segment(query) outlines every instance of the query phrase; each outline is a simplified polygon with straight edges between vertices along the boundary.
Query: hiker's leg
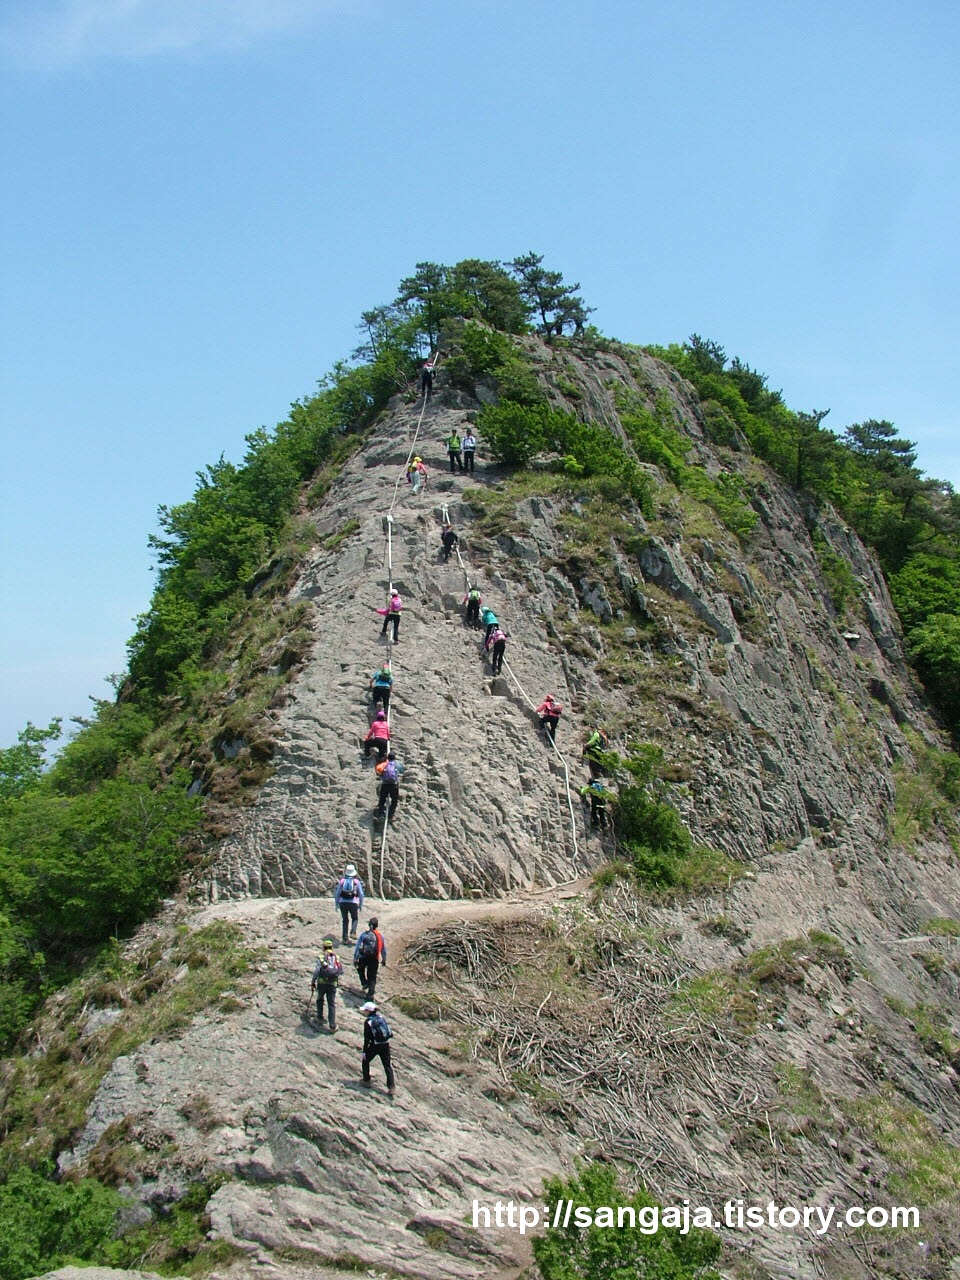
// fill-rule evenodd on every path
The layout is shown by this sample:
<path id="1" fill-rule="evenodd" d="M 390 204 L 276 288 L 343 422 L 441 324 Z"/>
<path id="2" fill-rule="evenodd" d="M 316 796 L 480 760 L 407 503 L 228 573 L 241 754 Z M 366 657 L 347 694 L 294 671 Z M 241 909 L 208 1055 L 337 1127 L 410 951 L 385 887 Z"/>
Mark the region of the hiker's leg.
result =
<path id="1" fill-rule="evenodd" d="M 395 1079 L 392 1067 L 390 1045 L 388 1043 L 379 1046 L 380 1054 L 384 1066 L 386 1078 L 386 1083 L 388 1090 L 393 1090 L 395 1086 Z"/>

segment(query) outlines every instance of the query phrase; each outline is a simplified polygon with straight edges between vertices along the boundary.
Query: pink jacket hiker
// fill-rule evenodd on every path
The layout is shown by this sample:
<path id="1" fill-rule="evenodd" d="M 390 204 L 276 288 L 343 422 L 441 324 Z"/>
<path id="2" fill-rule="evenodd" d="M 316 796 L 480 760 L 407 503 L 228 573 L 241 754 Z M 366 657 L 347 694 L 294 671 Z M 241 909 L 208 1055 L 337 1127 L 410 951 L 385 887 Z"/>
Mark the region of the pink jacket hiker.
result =
<path id="1" fill-rule="evenodd" d="M 391 598 L 389 606 L 377 608 L 376 612 L 382 616 L 394 614 L 399 614 L 402 610 L 402 602 L 399 594 L 395 592 Z"/>

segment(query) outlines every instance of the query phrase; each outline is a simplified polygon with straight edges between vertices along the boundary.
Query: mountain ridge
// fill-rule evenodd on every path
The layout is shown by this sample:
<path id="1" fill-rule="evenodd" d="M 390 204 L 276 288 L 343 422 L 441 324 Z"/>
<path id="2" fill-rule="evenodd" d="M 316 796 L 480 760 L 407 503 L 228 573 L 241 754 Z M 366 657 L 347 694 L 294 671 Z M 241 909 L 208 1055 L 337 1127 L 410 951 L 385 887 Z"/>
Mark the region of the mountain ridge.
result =
<path id="1" fill-rule="evenodd" d="M 371 708 L 365 685 L 379 660 L 385 499 L 406 459 L 419 406 L 411 391 L 395 395 L 331 489 L 303 514 L 315 535 L 288 592 L 311 620 L 281 705 L 267 714 L 270 772 L 162 928 L 202 929 L 213 919 L 241 920 L 269 954 L 237 1008 L 196 1015 L 177 1041 L 142 1042 L 103 1079 L 69 1165 L 78 1170 L 117 1124 L 135 1133 L 123 1175 L 130 1196 L 153 1212 L 170 1204 L 188 1171 L 228 1175 L 206 1204 L 213 1234 L 284 1274 L 296 1258 L 336 1262 L 337 1200 L 316 1147 L 374 1208 L 367 1231 L 349 1232 L 349 1252 L 364 1265 L 415 1275 L 517 1275 L 526 1257 L 454 1231 L 455 1206 L 500 1187 L 537 1199 L 537 1178 L 584 1152 L 617 1158 L 664 1197 L 742 1195 L 887 1201 L 900 1185 L 927 1196 L 929 1238 L 853 1244 L 767 1237 L 727 1242 L 730 1276 L 946 1276 L 960 1249 L 950 1218 L 960 1165 L 955 924 L 960 916 L 952 808 L 933 800 L 941 738 L 905 661 L 900 628 L 876 560 L 832 509 L 796 493 L 742 446 L 711 441 L 697 391 L 657 358 L 614 348 L 585 356 L 528 337 L 516 339 L 552 411 L 607 425 L 628 459 L 636 452 L 628 416 L 642 411 L 682 438 L 721 510 L 636 456 L 637 497 L 609 477 L 577 475 L 559 451 L 534 456 L 531 470 L 510 471 L 482 456 L 477 476 L 450 475 L 441 441 L 453 428 L 476 420 L 498 400 L 496 380 L 442 360 L 417 446 L 431 472 L 424 495 L 402 493 L 396 509 L 394 581 L 405 598 L 391 714 L 407 769 L 384 863 L 372 828 L 373 780 L 358 751 Z M 355 861 L 387 922 L 416 894 L 420 919 L 405 941 L 431 960 L 383 976 L 397 1025 L 400 1081 L 416 1062 L 418 1122 L 431 1127 L 430 1157 L 444 1170 L 457 1164 L 458 1117 L 482 1112 L 499 1143 L 476 1145 L 470 1170 L 432 1188 L 417 1181 L 418 1212 L 434 1197 L 433 1245 L 410 1243 L 400 1165 L 415 1163 L 416 1128 L 405 1127 L 391 1186 L 378 1187 L 376 1151 L 336 1143 L 324 1066 L 333 1050 L 294 1011 L 311 944 L 319 938 L 334 878 Z M 625 838 L 592 834 L 581 816 L 574 850 L 562 777 L 520 692 L 559 692 L 566 708 L 557 741 L 580 787 L 588 775 L 577 763 L 587 729 L 602 723 L 622 763 L 647 761 L 647 786 L 680 817 L 693 842 L 678 883 Z M 465 563 L 506 626 L 512 675 L 491 679 L 461 618 L 463 572 L 438 560 L 439 528 L 445 512 L 462 538 Z M 249 1044 L 262 1094 L 246 1121 L 242 1062 L 225 1090 L 218 1044 Z M 509 963 L 487 984 L 444 930 L 460 911 L 469 935 Z M 914 1125 L 945 1172 L 924 1184 L 918 1156 L 889 1137 Z M 169 1198 L 142 1171 L 147 1149 L 161 1139 L 172 1145 Z M 846 565 L 857 589 L 842 610 L 835 605 L 824 549 Z M 445 1088 L 443 1065 L 472 1024 L 459 1091 Z M 551 993 L 553 1047 L 537 1043 L 529 1012 Z M 518 1173 L 508 1135 L 520 1124 L 537 1154 Z M 226 1116 L 188 1107 L 196 1094 L 225 1100 Z M 278 1073 L 260 1018 L 285 1040 Z M 617 1003 L 625 1001 L 643 1036 L 624 1031 Z M 497 929 L 520 910 L 531 933 Z M 349 1073 L 353 1052 L 336 1049 L 337 1070 Z M 444 1098 L 442 1119 L 431 1118 L 431 1092 Z M 610 1062 L 619 1052 L 627 1063 L 610 1084 Z M 597 871 L 574 899 L 568 884 Z M 166 1106 L 160 1138 L 148 1126 Z M 621 793 L 635 783 L 619 768 Z"/>

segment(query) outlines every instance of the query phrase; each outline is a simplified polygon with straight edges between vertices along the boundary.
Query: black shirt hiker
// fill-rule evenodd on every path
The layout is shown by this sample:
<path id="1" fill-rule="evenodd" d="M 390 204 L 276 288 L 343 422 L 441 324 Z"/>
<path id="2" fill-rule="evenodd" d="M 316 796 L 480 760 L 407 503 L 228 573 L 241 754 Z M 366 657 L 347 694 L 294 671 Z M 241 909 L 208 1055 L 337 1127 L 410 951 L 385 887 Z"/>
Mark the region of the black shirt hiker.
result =
<path id="1" fill-rule="evenodd" d="M 365 1016 L 364 1029 L 364 1042 L 362 1060 L 362 1076 L 364 1086 L 371 1087 L 370 1064 L 375 1057 L 380 1058 L 384 1065 L 388 1095 L 393 1096 L 395 1091 L 395 1079 L 392 1067 L 389 1041 L 392 1037 L 388 1024 L 374 1002 L 369 1001 L 361 1007 Z"/>

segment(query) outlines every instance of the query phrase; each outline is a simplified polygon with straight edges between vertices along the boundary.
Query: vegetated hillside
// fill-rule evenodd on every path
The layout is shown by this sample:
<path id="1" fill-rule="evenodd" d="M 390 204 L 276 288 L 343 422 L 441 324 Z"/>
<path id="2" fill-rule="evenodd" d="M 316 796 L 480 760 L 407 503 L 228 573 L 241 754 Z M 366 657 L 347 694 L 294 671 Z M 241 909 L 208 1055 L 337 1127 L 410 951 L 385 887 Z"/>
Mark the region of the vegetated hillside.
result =
<path id="1" fill-rule="evenodd" d="M 578 344 L 502 332 L 476 321 L 445 324 L 436 385 L 422 420 L 412 385 L 388 401 L 326 491 L 302 496 L 295 547 L 251 576 L 248 596 L 278 610 L 269 666 L 254 660 L 253 632 L 223 642 L 220 691 L 196 669 L 192 688 L 227 705 L 203 738 L 185 724 L 193 788 L 213 794 L 222 835 L 191 873 L 193 908 L 181 899 L 87 982 L 54 999 L 36 1030 L 38 1050 L 7 1070 L 7 1148 L 34 1165 L 50 1154 L 64 1172 L 122 1186 L 141 1254 L 119 1240 L 109 1260 L 204 1253 L 205 1212 L 224 1265 L 226 1245 L 290 1271 L 320 1262 L 424 1276 L 515 1274 L 525 1257 L 515 1238 L 463 1228 L 473 1200 L 540 1200 L 539 1178 L 581 1153 L 610 1157 L 667 1203 L 920 1204 L 920 1234 L 724 1233 L 725 1275 L 946 1276 L 955 1254 L 960 1154 L 957 973 L 956 760 L 939 736 L 903 654 L 901 631 L 876 560 L 823 499 L 788 485 L 749 449 L 742 428 L 661 358 L 587 334 Z M 328 891 L 345 860 L 358 864 L 396 949 L 384 977 L 402 1087 L 396 1104 L 355 1091 L 360 999 L 349 997 L 340 1040 L 323 1037 L 301 1017 L 312 953 L 333 914 Z M 393 578 L 405 601 L 390 718 L 406 768 L 398 817 L 383 849 L 370 820 L 376 789 L 357 745 L 368 721 L 367 679 L 383 656 L 376 613 L 385 596 L 385 515 L 412 444 L 431 471 L 425 494 L 400 486 L 392 522 Z M 507 627 L 509 672 L 492 680 L 462 619 L 463 570 L 438 560 L 441 519 L 457 529 L 466 570 Z M 610 737 L 617 835 L 591 833 L 578 802 L 585 731 L 600 724 Z M 540 740 L 530 705 L 549 691 L 566 705 L 558 739 L 574 795 L 573 819 L 563 764 Z M 442 440 L 471 421 L 481 437 L 477 475 L 450 475 Z M 273 695 L 229 720 L 229 700 L 258 665 Z M 232 762 L 236 786 L 256 787 L 256 802 L 230 811 L 218 757 Z M 134 653 L 160 693 L 172 680 L 149 643 Z"/>

